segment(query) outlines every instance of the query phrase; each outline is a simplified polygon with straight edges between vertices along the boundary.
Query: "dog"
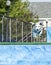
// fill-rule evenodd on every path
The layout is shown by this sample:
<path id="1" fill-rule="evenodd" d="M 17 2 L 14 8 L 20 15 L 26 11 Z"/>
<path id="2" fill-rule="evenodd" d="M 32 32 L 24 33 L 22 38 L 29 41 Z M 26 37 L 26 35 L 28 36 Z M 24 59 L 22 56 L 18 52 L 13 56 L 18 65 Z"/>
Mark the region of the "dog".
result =
<path id="1" fill-rule="evenodd" d="M 43 23 L 41 22 L 37 22 L 39 23 L 34 23 L 32 26 L 32 36 L 35 40 L 36 39 L 42 35 L 43 31 Z"/>

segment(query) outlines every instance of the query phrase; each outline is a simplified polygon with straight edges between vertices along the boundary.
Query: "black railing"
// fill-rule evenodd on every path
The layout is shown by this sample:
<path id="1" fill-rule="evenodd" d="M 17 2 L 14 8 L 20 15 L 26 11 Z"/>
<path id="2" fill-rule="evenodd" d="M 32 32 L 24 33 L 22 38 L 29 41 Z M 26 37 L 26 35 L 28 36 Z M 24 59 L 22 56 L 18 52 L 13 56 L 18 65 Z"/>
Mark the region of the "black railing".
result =
<path id="1" fill-rule="evenodd" d="M 2 16 L 0 16 L 0 42 L 46 42 L 46 27 L 43 27 L 43 31 L 40 37 L 38 34 L 37 38 L 33 37 L 32 35 L 32 31 L 33 27 L 31 23 L 24 22 L 20 22 L 15 18 L 9 18 Z M 7 24 L 6 25 L 6 23 L 7 23 Z M 6 28 L 6 26 L 7 26 L 7 27 Z"/>

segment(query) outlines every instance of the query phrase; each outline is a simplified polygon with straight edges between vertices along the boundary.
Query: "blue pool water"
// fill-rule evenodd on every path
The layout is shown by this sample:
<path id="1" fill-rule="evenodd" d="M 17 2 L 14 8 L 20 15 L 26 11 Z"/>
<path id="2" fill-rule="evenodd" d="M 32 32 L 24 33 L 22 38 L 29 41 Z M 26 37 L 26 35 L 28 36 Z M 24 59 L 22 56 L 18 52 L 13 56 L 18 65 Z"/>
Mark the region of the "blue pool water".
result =
<path id="1" fill-rule="evenodd" d="M 2 45 L 4 46 L 0 45 L 0 65 L 51 65 L 51 45 L 17 45 L 19 46 L 15 45 Z"/>

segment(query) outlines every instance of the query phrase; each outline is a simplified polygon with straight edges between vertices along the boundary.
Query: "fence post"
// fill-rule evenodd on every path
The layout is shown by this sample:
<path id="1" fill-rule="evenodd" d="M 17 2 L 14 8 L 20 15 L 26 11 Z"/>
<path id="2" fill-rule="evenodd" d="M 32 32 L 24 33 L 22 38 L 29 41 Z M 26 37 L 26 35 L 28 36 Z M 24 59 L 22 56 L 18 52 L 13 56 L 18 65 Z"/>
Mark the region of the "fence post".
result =
<path id="1" fill-rule="evenodd" d="M 23 21 L 22 23 L 22 43 L 23 41 Z"/>
<path id="2" fill-rule="evenodd" d="M 46 20 L 46 30 L 48 26 L 48 20 Z M 47 41 L 47 29 L 46 31 L 46 43 Z"/>
<path id="3" fill-rule="evenodd" d="M 28 42 L 28 34 L 27 36 L 28 32 L 28 24 L 26 22 L 26 42 Z"/>
<path id="4" fill-rule="evenodd" d="M 2 43 L 4 39 L 4 32 L 3 34 L 4 30 L 3 27 L 4 29 L 3 23 L 4 15 L 2 18 Z"/>
<path id="5" fill-rule="evenodd" d="M 16 43 L 17 41 L 17 18 L 16 20 Z"/>
<path id="6" fill-rule="evenodd" d="M 6 42 L 8 42 L 8 17 L 6 20 Z"/>
<path id="7" fill-rule="evenodd" d="M 9 30 L 10 34 L 10 43 L 11 41 L 11 17 L 10 19 L 9 28 L 10 32 Z"/>
<path id="8" fill-rule="evenodd" d="M 32 41 L 32 24 L 31 26 L 31 43 Z"/>

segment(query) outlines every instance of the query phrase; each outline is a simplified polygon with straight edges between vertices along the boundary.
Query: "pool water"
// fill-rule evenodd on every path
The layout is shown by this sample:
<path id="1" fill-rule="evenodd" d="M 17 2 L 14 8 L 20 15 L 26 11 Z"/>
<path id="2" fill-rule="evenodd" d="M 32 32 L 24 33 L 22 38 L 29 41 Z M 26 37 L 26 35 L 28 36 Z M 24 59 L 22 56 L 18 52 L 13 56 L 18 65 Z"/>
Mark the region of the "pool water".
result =
<path id="1" fill-rule="evenodd" d="M 0 65 L 51 65 L 51 45 L 0 45 Z"/>

